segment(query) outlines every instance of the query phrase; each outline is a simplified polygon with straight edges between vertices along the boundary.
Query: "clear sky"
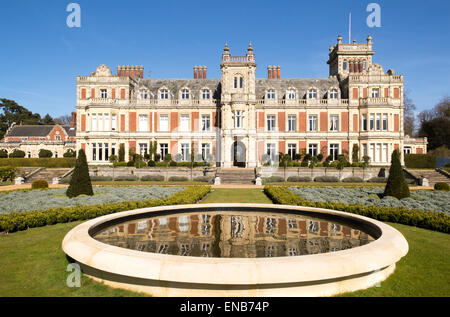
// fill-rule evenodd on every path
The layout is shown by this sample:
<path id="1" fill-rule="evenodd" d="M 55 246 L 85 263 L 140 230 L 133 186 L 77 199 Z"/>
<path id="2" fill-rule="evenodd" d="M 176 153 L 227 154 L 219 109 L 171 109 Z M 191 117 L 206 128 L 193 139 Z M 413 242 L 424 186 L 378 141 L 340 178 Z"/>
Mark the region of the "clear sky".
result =
<path id="1" fill-rule="evenodd" d="M 219 78 L 222 48 L 227 40 L 232 55 L 244 55 L 251 40 L 256 58 L 258 79 L 266 77 L 267 65 L 281 65 L 284 78 L 328 78 L 327 62 L 329 46 L 334 45 L 339 34 L 348 42 L 348 14 L 352 12 L 352 38 L 364 43 L 369 33 L 373 38 L 375 53 L 373 61 L 382 65 L 385 71 L 391 68 L 398 74 L 404 74 L 406 89 L 419 111 L 433 107 L 443 96 L 450 93 L 450 0 L 408 1 L 374 1 L 356 0 L 334 1 L 284 1 L 210 0 L 206 1 L 100 0 L 0 0 L 0 98 L 15 99 L 19 104 L 43 115 L 49 113 L 54 117 L 74 111 L 76 103 L 76 76 L 91 74 L 99 64 L 107 64 L 115 74 L 117 65 L 143 65 L 146 78 L 150 70 L 152 78 L 193 78 L 193 65 L 207 65 L 209 78 Z M 81 28 L 68 28 L 66 7 L 73 1 L 81 6 Z M 368 28 L 366 7 L 373 1 L 381 6 L 381 27 Z"/>

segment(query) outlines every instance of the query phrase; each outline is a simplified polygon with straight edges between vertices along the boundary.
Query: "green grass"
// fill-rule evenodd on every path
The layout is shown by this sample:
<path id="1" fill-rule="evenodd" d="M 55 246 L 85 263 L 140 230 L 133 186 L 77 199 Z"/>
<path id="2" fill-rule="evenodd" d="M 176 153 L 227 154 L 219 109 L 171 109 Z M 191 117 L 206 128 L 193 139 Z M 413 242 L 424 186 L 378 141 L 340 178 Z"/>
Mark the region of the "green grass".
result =
<path id="1" fill-rule="evenodd" d="M 111 288 L 90 279 L 85 276 L 81 277 L 81 287 L 70 288 L 66 286 L 66 280 L 70 273 L 66 271 L 69 262 L 61 248 L 62 241 L 67 232 L 81 222 L 68 223 L 30 229 L 25 231 L 0 236 L 0 297 L 11 296 L 95 296 L 137 296 L 141 294 Z"/>
<path id="2" fill-rule="evenodd" d="M 222 188 L 217 188 L 211 190 L 210 194 L 206 196 L 206 198 L 201 202 L 206 204 L 209 203 L 255 203 L 268 204 L 272 203 L 270 199 L 264 194 L 262 189 L 244 189 Z"/>
<path id="3" fill-rule="evenodd" d="M 73 222 L 31 229 L 7 235 L 0 235 L 0 296 L 140 296 L 140 294 L 108 287 L 83 276 L 80 288 L 70 288 L 65 285 L 69 272 L 66 272 L 68 261 L 61 248 L 61 242 L 66 233 L 81 222 Z M 450 235 L 433 231 L 397 224 L 390 224 L 405 236 L 409 244 L 409 253 L 398 262 L 395 272 L 385 281 L 381 283 L 381 287 L 373 287 L 366 290 L 340 295 L 344 296 L 450 296 Z M 213 190 L 202 203 L 238 202 L 245 203 L 271 203 L 260 189 L 236 189 L 226 188 Z"/>
<path id="4" fill-rule="evenodd" d="M 0 186 L 5 186 L 12 185 L 15 183 L 11 181 L 6 181 L 4 182 L 0 182 Z"/>
<path id="5" fill-rule="evenodd" d="M 380 283 L 380 287 L 372 287 L 368 289 L 355 292 L 342 294 L 341 296 L 402 296 L 406 297 L 413 296 L 450 296 L 450 235 L 442 233 L 404 225 L 400 224 L 388 223 L 390 225 L 400 231 L 408 241 L 409 247 L 409 253 L 397 263 L 395 271 L 384 281 Z"/>

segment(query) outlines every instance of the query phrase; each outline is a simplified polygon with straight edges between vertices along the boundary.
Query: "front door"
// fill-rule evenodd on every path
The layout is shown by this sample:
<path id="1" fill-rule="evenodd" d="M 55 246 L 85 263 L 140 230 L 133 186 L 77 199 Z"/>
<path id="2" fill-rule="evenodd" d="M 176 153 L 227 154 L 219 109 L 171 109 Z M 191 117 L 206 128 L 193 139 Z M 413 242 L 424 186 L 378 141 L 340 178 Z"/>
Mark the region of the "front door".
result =
<path id="1" fill-rule="evenodd" d="M 233 165 L 236 166 L 241 167 L 245 167 L 246 157 L 246 150 L 245 145 L 241 142 L 237 141 L 233 143 L 232 156 L 233 154 Z"/>

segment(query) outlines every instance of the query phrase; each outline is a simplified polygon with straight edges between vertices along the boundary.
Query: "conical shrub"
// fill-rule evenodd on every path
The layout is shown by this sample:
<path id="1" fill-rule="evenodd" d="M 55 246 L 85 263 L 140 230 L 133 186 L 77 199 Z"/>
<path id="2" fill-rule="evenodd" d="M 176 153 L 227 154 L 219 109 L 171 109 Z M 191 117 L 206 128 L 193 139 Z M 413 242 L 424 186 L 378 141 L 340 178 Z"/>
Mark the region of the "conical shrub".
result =
<path id="1" fill-rule="evenodd" d="M 70 198 L 76 197 L 83 194 L 92 196 L 94 195 L 92 187 L 91 180 L 89 175 L 89 171 L 85 153 L 83 149 L 79 149 L 78 156 L 76 162 L 75 168 L 71 179 L 70 184 L 65 194 Z"/>
<path id="2" fill-rule="evenodd" d="M 391 166 L 389 171 L 389 175 L 385 189 L 384 195 L 396 197 L 398 199 L 407 198 L 405 197 L 410 197 L 410 191 L 405 179 L 403 169 L 401 165 L 400 159 L 400 155 L 398 150 L 394 150 L 391 157 Z"/>

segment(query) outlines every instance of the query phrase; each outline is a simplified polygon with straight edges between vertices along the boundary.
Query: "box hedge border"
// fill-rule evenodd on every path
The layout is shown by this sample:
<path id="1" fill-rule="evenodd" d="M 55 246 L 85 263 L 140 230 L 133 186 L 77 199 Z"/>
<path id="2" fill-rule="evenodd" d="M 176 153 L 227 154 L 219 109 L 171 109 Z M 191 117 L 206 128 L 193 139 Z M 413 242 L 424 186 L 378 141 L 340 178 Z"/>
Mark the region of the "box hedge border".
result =
<path id="1" fill-rule="evenodd" d="M 70 168 L 74 167 L 76 162 L 76 158 L 70 158 L 0 158 L 0 166 L 26 167 L 36 167 L 57 168 Z"/>
<path id="2" fill-rule="evenodd" d="M 35 210 L 9 213 L 9 214 L 0 215 L 0 231 L 12 232 L 59 223 L 65 223 L 74 221 L 90 219 L 105 215 L 128 210 L 132 210 L 142 208 L 170 205 L 189 204 L 194 204 L 210 192 L 211 186 L 191 186 L 182 191 L 169 196 L 164 199 L 151 199 L 144 201 L 128 201 L 117 203 L 109 203 L 94 205 L 54 208 L 43 210 Z"/>
<path id="3" fill-rule="evenodd" d="M 380 221 L 398 223 L 422 228 L 446 233 L 450 233 L 450 217 L 442 212 L 420 211 L 413 209 L 388 207 L 368 206 L 330 202 L 317 202 L 309 201 L 291 192 L 285 187 L 265 186 L 264 191 L 267 196 L 276 204 L 294 205 L 337 210 L 356 214 L 373 218 Z"/>

